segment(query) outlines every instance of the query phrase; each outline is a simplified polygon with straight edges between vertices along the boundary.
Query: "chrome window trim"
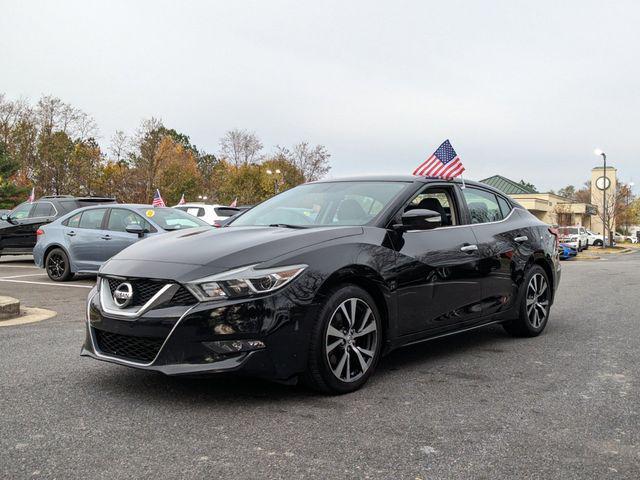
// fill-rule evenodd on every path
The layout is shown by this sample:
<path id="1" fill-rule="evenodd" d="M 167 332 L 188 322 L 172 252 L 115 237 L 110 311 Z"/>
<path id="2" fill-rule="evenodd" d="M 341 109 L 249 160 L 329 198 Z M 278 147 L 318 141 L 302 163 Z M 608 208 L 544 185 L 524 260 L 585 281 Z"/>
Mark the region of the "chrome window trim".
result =
<path id="1" fill-rule="evenodd" d="M 198 305 L 197 303 L 193 305 L 182 314 L 176 322 L 163 342 L 158 351 L 158 352 L 152 361 L 148 363 L 142 363 L 128 360 L 104 354 L 97 348 L 94 330 L 91 325 L 89 312 L 90 310 L 92 300 L 99 292 L 95 292 L 87 301 L 86 320 L 93 352 L 98 358 L 113 361 L 125 365 L 139 367 L 149 367 L 153 365 L 162 352 L 166 344 L 175 330 L 184 318 L 187 315 Z"/>
<path id="2" fill-rule="evenodd" d="M 477 226 L 497 224 L 507 221 L 515 212 L 516 208 L 513 208 L 507 217 L 503 219 L 498 221 L 479 223 L 474 223 L 476 224 L 471 223 L 451 226 L 439 227 L 433 229 L 427 230 L 409 230 L 406 232 L 416 232 L 425 233 L 444 230 L 447 229 L 451 229 L 465 227 L 471 228 Z"/>
<path id="3" fill-rule="evenodd" d="M 112 297 L 107 278 L 101 276 L 99 294 L 100 305 L 103 311 L 113 316 L 122 317 L 129 319 L 134 319 L 139 317 L 152 308 L 166 301 L 170 300 L 179 288 L 179 284 L 169 283 L 164 286 L 152 297 L 145 304 L 138 308 L 126 308 L 122 309 L 117 307 Z"/>

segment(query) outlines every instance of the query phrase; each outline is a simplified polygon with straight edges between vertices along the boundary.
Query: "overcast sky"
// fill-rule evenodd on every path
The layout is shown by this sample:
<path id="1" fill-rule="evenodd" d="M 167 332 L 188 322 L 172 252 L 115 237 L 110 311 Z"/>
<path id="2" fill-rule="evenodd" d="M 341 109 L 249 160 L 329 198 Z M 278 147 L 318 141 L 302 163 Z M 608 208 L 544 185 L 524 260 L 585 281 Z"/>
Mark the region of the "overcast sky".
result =
<path id="1" fill-rule="evenodd" d="M 100 143 L 106 148 L 115 129 L 133 132 L 142 118 L 160 117 L 167 126 L 188 134 L 199 148 L 215 153 L 224 131 L 237 127 L 255 131 L 268 149 L 305 140 L 326 145 L 332 155 L 332 176 L 368 173 L 408 173 L 448 137 L 466 165 L 468 178 L 479 179 L 495 174 L 530 181 L 542 190 L 585 182 L 599 159 L 591 153 L 597 145 L 607 151 L 610 162 L 618 167 L 620 180 L 640 182 L 640 2 L 632 1 L 442 1 L 336 2 L 272 1 L 65 1 L 47 2 L 0 0 L 0 90 L 11 98 L 26 97 L 35 102 L 42 94 L 53 94 L 93 115 L 100 128 Z"/>

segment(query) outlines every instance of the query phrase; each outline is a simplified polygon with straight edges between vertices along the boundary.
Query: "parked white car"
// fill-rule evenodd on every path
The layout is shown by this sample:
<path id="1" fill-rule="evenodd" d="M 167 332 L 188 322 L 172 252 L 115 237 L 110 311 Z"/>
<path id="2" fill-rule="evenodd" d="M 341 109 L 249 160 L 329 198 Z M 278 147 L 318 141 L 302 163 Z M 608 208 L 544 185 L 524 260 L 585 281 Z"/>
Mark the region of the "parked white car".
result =
<path id="1" fill-rule="evenodd" d="M 574 248 L 579 252 L 588 248 L 589 244 L 588 240 L 589 236 L 586 229 L 580 226 L 560 226 L 558 229 L 558 237 L 560 243 L 564 243 Z"/>
<path id="2" fill-rule="evenodd" d="M 602 246 L 603 244 L 603 235 L 587 230 L 588 236 L 588 245 L 591 246 Z"/>
<path id="3" fill-rule="evenodd" d="M 637 243 L 638 241 L 637 236 L 625 235 L 622 234 L 618 232 L 614 232 L 614 241 L 618 243 L 629 242 L 633 243 Z"/>
<path id="4" fill-rule="evenodd" d="M 232 216 L 243 210 L 243 209 L 215 204 L 207 204 L 196 202 L 192 203 L 187 203 L 180 205 L 176 205 L 172 208 L 178 209 L 197 217 L 213 226 L 220 227 L 222 222 Z"/>

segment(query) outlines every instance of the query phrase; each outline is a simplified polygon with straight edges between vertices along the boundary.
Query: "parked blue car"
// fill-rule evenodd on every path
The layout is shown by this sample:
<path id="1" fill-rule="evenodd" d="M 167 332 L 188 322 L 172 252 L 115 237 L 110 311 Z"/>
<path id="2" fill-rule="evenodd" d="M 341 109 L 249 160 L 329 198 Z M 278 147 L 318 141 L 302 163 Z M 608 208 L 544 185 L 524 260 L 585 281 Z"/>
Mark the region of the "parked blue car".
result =
<path id="1" fill-rule="evenodd" d="M 566 260 L 573 257 L 577 256 L 578 252 L 577 249 L 565 243 L 560 243 L 558 247 L 558 252 L 560 260 Z"/>
<path id="2" fill-rule="evenodd" d="M 189 214 L 173 208 L 155 208 L 149 205 L 125 204 L 113 204 L 80 208 L 37 230 L 37 242 L 33 252 L 35 263 L 41 268 L 45 268 L 49 278 L 55 281 L 65 281 L 70 279 L 77 273 L 97 273 L 101 265 L 117 253 L 143 238 L 157 235 L 172 231 L 198 227 L 212 228 L 209 224 Z"/>

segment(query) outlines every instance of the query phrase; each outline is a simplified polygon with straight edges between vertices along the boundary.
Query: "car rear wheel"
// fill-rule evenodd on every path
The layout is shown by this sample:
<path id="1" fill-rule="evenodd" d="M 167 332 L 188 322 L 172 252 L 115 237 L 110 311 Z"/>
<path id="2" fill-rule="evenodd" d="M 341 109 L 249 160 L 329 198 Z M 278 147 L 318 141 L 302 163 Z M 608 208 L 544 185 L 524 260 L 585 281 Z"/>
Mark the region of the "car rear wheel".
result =
<path id="1" fill-rule="evenodd" d="M 601 246 L 603 245 L 603 241 L 598 239 L 593 242 L 593 246 Z"/>
<path id="2" fill-rule="evenodd" d="M 518 317 L 510 321 L 503 324 L 503 326 L 508 333 L 515 336 L 534 337 L 542 333 L 546 326 L 549 317 L 551 302 L 551 286 L 547 274 L 543 268 L 538 265 L 533 265 L 528 271 L 523 284 L 523 290 L 520 294 Z"/>
<path id="3" fill-rule="evenodd" d="M 61 281 L 68 281 L 75 275 L 71 272 L 69 258 L 61 248 L 55 248 L 46 255 L 45 266 L 47 274 L 51 280 L 60 282 Z"/>
<path id="4" fill-rule="evenodd" d="M 308 386 L 323 393 L 340 394 L 352 392 L 364 385 L 375 369 L 380 356 L 382 335 L 380 315 L 373 299 L 366 291 L 354 285 L 345 285 L 332 291 L 320 311 L 312 332 L 307 370 L 303 378 Z"/>

